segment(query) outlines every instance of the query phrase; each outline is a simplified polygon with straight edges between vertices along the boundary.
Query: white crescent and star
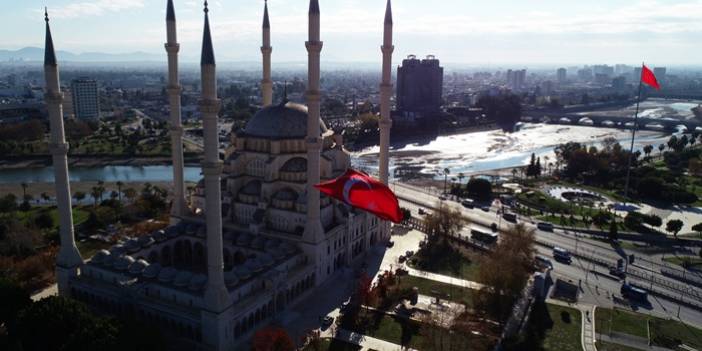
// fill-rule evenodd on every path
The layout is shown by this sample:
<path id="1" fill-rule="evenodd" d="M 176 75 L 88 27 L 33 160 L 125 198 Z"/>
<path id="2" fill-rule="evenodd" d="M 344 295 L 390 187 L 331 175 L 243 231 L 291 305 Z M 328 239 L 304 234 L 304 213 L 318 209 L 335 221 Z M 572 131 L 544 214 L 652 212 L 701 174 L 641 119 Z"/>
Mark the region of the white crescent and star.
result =
<path id="1" fill-rule="evenodd" d="M 353 186 L 360 183 L 361 184 L 365 185 L 369 190 L 372 190 L 372 186 L 365 180 L 361 178 L 354 177 L 352 176 L 345 182 L 343 190 L 343 198 L 346 203 L 350 205 L 351 205 L 350 198 L 350 192 Z"/>

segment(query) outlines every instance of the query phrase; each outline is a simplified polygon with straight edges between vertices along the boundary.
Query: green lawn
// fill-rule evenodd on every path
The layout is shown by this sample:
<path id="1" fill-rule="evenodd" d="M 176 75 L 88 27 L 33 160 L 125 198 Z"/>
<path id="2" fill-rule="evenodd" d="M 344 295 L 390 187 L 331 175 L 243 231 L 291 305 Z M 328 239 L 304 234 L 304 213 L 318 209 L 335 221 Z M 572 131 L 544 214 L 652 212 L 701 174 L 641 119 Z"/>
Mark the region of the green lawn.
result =
<path id="1" fill-rule="evenodd" d="M 698 257 L 690 256 L 668 256 L 663 259 L 663 260 L 670 263 L 684 267 L 683 263 L 684 263 L 686 259 L 689 263 L 690 267 L 698 266 L 702 266 L 702 258 Z"/>
<path id="2" fill-rule="evenodd" d="M 596 308 L 596 332 L 604 334 L 609 334 L 610 331 L 623 333 L 648 339 L 647 324 L 648 317 L 642 314 L 630 312 L 619 309 Z"/>
<path id="3" fill-rule="evenodd" d="M 437 254 L 431 255 L 425 253 L 425 249 L 422 249 L 410 259 L 409 266 L 416 269 L 459 278 L 472 281 L 477 281 L 480 264 L 480 258 L 478 253 L 472 253 L 469 255 L 462 253 L 456 249 L 450 248 L 442 250 Z"/>
<path id="4" fill-rule="evenodd" d="M 697 349 L 702 349 L 702 330 L 674 320 L 667 320 L 655 318 L 650 321 L 651 335 L 651 340 L 652 344 L 669 348 L 673 348 L 682 343 Z"/>
<path id="5" fill-rule="evenodd" d="M 419 277 L 411 276 L 400 276 L 400 288 L 404 289 L 408 288 L 417 287 L 421 295 L 433 296 L 432 291 L 450 295 L 450 301 L 465 303 L 467 306 L 471 307 L 474 290 L 443 283 Z"/>
<path id="6" fill-rule="evenodd" d="M 525 350 L 536 351 L 559 351 L 582 350 L 581 335 L 581 320 L 582 316 L 580 311 L 576 309 L 562 306 L 537 302 L 533 305 L 528 323 L 525 327 L 524 332 L 519 335 L 514 339 L 507 342 L 504 349 L 506 351 L 521 351 Z"/>
<path id="7" fill-rule="evenodd" d="M 582 348 L 581 337 L 581 312 L 577 309 L 556 305 L 548 304 L 547 307 L 550 319 L 553 323 L 552 327 L 546 331 L 543 341 L 543 350 L 549 350 L 559 351 L 570 350 L 579 350 Z"/>
<path id="8" fill-rule="evenodd" d="M 613 343 L 599 341 L 595 343 L 598 351 L 639 351 L 639 349 L 621 345 Z"/>

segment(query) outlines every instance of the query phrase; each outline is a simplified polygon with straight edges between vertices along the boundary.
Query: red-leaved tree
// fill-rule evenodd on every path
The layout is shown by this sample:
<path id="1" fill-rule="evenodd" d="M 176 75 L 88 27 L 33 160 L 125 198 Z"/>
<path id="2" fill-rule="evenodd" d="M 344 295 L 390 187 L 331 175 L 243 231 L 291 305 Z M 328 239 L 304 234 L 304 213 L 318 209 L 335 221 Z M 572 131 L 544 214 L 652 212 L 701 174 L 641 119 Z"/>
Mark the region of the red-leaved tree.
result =
<path id="1" fill-rule="evenodd" d="M 257 331 L 254 335 L 252 341 L 252 351 L 293 351 L 296 349 L 292 340 L 288 334 L 284 329 L 276 327 L 267 327 Z"/>

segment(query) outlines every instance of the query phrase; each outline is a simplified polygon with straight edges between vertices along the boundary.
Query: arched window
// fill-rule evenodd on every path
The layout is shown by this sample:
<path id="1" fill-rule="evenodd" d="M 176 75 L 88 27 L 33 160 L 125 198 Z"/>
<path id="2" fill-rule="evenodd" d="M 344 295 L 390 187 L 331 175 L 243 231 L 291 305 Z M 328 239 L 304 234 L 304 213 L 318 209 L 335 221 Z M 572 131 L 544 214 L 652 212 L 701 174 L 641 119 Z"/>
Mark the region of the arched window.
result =
<path id="1" fill-rule="evenodd" d="M 264 177 L 265 175 L 265 161 L 261 159 L 256 158 L 248 162 L 246 169 L 246 171 L 247 175 L 259 177 Z"/>

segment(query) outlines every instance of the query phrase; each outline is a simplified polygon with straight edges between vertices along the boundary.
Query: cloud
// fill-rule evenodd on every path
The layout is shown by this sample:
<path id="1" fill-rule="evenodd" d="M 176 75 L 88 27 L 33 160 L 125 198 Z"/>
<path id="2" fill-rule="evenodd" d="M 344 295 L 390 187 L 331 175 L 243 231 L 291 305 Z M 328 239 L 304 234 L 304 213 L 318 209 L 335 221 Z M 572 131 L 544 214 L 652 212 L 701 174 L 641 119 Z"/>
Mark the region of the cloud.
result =
<path id="1" fill-rule="evenodd" d="M 75 18 L 83 16 L 100 16 L 112 12 L 117 12 L 137 8 L 141 8 L 145 6 L 145 0 L 96 0 L 94 1 L 85 1 L 68 4 L 64 6 L 53 8 L 49 11 L 51 16 L 57 18 Z"/>

